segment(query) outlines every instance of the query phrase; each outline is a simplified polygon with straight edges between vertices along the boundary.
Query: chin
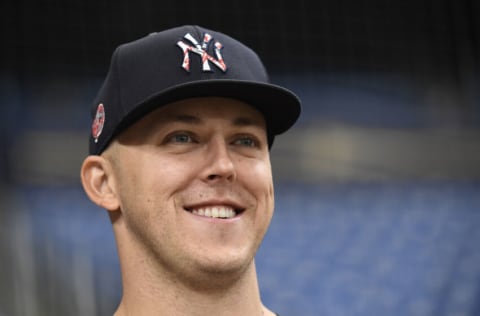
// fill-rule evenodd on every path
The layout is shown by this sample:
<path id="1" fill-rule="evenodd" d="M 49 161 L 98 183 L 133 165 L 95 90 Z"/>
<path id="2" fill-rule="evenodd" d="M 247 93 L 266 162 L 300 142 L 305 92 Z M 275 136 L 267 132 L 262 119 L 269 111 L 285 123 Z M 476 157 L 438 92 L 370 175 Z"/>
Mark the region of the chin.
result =
<path id="1" fill-rule="evenodd" d="M 245 264 L 241 264 L 229 262 L 230 263 L 224 262 L 220 264 L 210 265 L 202 265 L 196 274 L 192 285 L 198 290 L 204 291 L 222 291 L 229 287 L 233 286 L 241 280 L 254 266 L 253 259 Z"/>
<path id="2" fill-rule="evenodd" d="M 230 255 L 221 255 L 223 256 L 205 258 L 205 260 L 198 262 L 198 267 L 200 272 L 210 277 L 210 278 L 221 277 L 221 278 L 228 277 L 236 278 L 237 276 L 241 275 L 253 265 L 253 255 L 238 255 L 238 254 L 234 256 Z"/>

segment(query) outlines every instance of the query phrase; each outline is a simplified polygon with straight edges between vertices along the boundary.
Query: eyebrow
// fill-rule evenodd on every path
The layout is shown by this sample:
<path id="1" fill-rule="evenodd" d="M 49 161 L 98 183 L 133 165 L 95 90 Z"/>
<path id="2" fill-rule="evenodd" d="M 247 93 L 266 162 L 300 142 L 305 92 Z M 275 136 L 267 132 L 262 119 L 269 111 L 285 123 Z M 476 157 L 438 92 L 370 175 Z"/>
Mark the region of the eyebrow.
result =
<path id="1" fill-rule="evenodd" d="M 179 115 L 175 115 L 172 119 L 173 122 L 178 122 L 192 124 L 196 124 L 194 125 L 200 124 L 202 123 L 202 119 L 196 116 L 192 115 L 185 114 L 181 114 Z"/>
<path id="2" fill-rule="evenodd" d="M 238 126 L 260 126 L 261 124 L 255 120 L 250 119 L 252 118 L 243 117 L 239 117 L 233 120 L 233 125 Z"/>

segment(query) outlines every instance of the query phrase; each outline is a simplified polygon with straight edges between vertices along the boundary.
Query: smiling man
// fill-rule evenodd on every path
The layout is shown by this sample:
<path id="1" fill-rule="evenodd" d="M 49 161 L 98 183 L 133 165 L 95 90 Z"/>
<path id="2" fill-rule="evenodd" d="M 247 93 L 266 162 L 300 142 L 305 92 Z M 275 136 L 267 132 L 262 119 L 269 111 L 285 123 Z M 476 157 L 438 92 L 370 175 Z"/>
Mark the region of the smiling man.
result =
<path id="1" fill-rule="evenodd" d="M 259 291 L 254 256 L 268 228 L 274 209 L 274 193 L 269 152 L 275 136 L 284 132 L 294 124 L 300 113 L 300 101 L 292 92 L 270 83 L 262 62 L 252 50 L 227 35 L 197 26 L 184 26 L 149 35 L 136 41 L 119 46 L 114 52 L 109 72 L 92 108 L 92 133 L 90 139 L 90 155 L 85 158 L 81 171 L 82 185 L 91 200 L 109 212 L 116 240 L 122 273 L 123 296 L 115 315 L 253 316 L 276 315 L 262 304 Z"/>

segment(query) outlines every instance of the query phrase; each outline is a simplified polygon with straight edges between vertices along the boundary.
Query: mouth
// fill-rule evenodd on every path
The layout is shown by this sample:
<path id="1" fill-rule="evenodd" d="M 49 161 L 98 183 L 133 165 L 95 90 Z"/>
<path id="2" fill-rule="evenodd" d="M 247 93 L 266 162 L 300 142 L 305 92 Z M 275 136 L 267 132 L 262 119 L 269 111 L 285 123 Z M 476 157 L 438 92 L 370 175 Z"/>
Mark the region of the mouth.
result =
<path id="1" fill-rule="evenodd" d="M 211 206 L 207 206 L 191 207 L 185 208 L 186 211 L 198 216 L 210 218 L 229 219 L 239 215 L 244 211 L 244 209 L 236 208 L 226 205 L 213 205 Z"/>

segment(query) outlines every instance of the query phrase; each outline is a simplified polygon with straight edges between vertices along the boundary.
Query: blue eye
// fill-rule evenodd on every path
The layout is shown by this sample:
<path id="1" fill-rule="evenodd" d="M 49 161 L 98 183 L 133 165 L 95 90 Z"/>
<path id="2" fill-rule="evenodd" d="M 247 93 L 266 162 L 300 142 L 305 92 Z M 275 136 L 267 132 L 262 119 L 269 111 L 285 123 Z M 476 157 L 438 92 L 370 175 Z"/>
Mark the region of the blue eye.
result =
<path id="1" fill-rule="evenodd" d="M 238 145 L 249 147 L 254 147 L 258 144 L 257 143 L 253 138 L 245 136 L 238 139 L 234 142 L 237 146 Z"/>
<path id="2" fill-rule="evenodd" d="M 174 136 L 174 141 L 184 143 L 191 142 L 192 139 L 191 138 L 189 135 L 181 134 L 177 135 Z"/>
<path id="3" fill-rule="evenodd" d="M 168 137 L 168 142 L 175 143 L 190 143 L 194 142 L 194 140 L 192 136 L 187 133 L 177 133 Z"/>

